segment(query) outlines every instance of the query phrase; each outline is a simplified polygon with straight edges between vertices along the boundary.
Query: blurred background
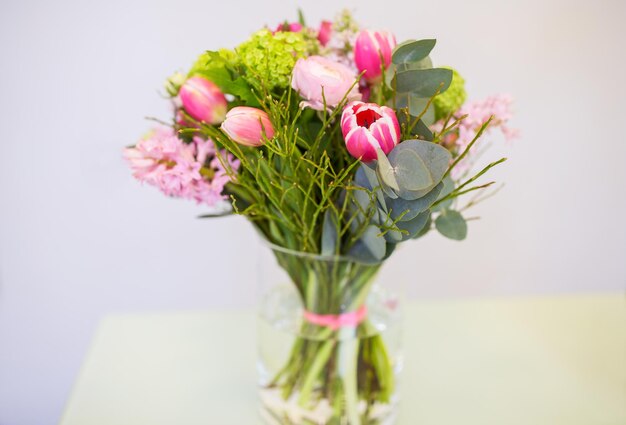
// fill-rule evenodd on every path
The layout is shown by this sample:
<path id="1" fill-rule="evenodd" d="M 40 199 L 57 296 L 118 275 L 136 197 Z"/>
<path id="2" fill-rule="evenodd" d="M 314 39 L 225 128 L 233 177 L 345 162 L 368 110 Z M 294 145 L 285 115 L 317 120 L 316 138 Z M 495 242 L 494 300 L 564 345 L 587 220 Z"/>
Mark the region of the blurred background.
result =
<path id="1" fill-rule="evenodd" d="M 260 241 L 243 218 L 231 217 L 212 221 L 196 219 L 204 210 L 191 202 L 167 199 L 153 187 L 140 187 L 121 158 L 121 148 L 135 142 L 151 125 L 146 116 L 169 118 L 169 104 L 158 94 L 166 77 L 189 66 L 203 50 L 235 46 L 261 26 L 297 18 L 297 6 L 302 7 L 310 23 L 333 17 L 343 6 L 355 11 L 357 20 L 371 28 L 392 30 L 398 39 L 437 37 L 433 58 L 437 65 L 454 65 L 467 80 L 470 98 L 478 99 L 501 91 L 516 97 L 516 115 L 511 125 L 522 130 L 522 138 L 510 144 L 496 137 L 485 162 L 507 155 L 511 159 L 491 175 L 506 185 L 499 194 L 469 213 L 483 219 L 470 222 L 469 239 L 462 243 L 446 240 L 434 232 L 422 240 L 403 246 L 385 267 L 381 280 L 406 280 L 411 297 L 490 297 L 625 291 L 626 285 L 626 181 L 624 129 L 626 4 L 623 0 L 550 0 L 413 2 L 409 1 L 234 1 L 228 2 L 111 0 L 104 2 L 22 0 L 1 2 L 0 7 L 0 425 L 56 424 L 99 320 L 107 313 L 250 307 L 255 303 L 255 273 Z"/>

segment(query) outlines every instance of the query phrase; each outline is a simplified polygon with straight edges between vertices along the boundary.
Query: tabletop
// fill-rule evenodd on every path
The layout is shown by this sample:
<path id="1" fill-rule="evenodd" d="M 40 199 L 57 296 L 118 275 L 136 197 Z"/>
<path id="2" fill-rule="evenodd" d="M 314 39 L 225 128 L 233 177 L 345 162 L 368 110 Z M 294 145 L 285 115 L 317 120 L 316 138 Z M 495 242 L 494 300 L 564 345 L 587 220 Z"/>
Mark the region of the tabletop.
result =
<path id="1" fill-rule="evenodd" d="M 487 299 L 430 300 L 407 303 L 404 329 L 405 365 L 401 380 L 400 425 L 518 425 L 626 425 L 626 299 L 623 294 Z M 61 421 L 61 425 L 201 425 L 260 425 L 256 410 L 256 385 L 255 314 L 251 311 L 223 311 L 125 315 L 111 315 L 102 321 L 75 385 Z"/>

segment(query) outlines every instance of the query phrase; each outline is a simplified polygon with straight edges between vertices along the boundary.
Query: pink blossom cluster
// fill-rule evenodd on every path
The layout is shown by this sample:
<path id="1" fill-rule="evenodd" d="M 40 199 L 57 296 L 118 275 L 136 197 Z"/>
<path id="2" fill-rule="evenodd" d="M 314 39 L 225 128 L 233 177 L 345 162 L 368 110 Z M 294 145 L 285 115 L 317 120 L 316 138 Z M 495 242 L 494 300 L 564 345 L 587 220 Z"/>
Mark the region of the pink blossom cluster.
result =
<path id="1" fill-rule="evenodd" d="M 508 127 L 508 122 L 513 116 L 512 104 L 514 99 L 508 94 L 497 94 L 481 100 L 468 102 L 461 107 L 453 116 L 458 117 L 466 116 L 459 125 L 458 130 L 447 134 L 444 139 L 444 145 L 456 152 L 461 153 L 472 141 L 483 124 L 493 117 L 491 122 L 484 135 L 493 134 L 494 130 L 499 130 L 507 141 L 519 137 L 519 130 Z M 452 177 L 456 180 L 460 178 L 471 169 L 478 151 L 478 146 L 474 145 L 465 159 L 458 163 L 452 171 Z M 431 126 L 433 130 L 438 132 L 442 130 L 444 123 L 440 121 Z"/>
<path id="2" fill-rule="evenodd" d="M 494 117 L 487 130 L 487 134 L 495 129 L 499 129 L 504 136 L 506 140 L 513 140 L 519 136 L 519 130 L 508 127 L 508 122 L 513 116 L 512 106 L 513 102 L 513 98 L 507 94 L 497 94 L 478 101 L 474 101 L 468 102 L 460 108 L 456 116 L 460 116 L 467 115 L 459 127 L 458 139 L 456 141 L 456 145 L 461 149 L 468 145 L 474 138 L 477 132 L 484 123 L 488 121 L 490 117 Z"/>
<path id="3" fill-rule="evenodd" d="M 227 161 L 228 167 L 235 172 L 239 166 L 239 161 L 233 159 L 232 155 L 217 151 L 213 142 L 209 139 L 205 140 L 199 137 L 194 137 L 190 143 L 185 143 L 179 139 L 172 128 L 159 125 L 133 147 L 126 148 L 123 154 L 132 169 L 134 177 L 141 181 L 157 187 L 168 196 L 192 199 L 199 203 L 213 206 L 227 197 L 223 194 L 224 187 L 230 180 L 229 171 L 223 166 L 222 161 Z"/>

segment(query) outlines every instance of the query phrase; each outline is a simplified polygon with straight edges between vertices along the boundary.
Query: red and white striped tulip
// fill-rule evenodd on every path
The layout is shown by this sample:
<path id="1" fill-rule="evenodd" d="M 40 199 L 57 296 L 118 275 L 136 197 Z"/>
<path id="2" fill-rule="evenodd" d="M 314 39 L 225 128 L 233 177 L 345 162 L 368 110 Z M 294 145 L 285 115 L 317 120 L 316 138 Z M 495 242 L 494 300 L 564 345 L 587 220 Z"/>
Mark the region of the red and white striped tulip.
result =
<path id="1" fill-rule="evenodd" d="M 395 112 L 391 108 L 373 103 L 366 103 L 357 101 L 346 105 L 343 111 L 341 121 L 341 127 L 347 149 L 352 156 L 364 162 L 369 162 L 377 158 L 377 150 L 381 149 L 387 155 L 400 141 L 401 134 L 400 127 Z"/>
<path id="2" fill-rule="evenodd" d="M 227 108 L 227 101 L 223 93 L 214 83 L 203 77 L 195 76 L 186 80 L 180 89 L 179 94 L 182 105 L 187 114 L 196 120 L 211 124 L 218 124 L 222 122 L 226 114 Z"/>
<path id="3" fill-rule="evenodd" d="M 232 108 L 227 114 L 220 128 L 234 141 L 242 145 L 255 147 L 260 146 L 265 142 L 266 138 L 271 139 L 274 135 L 274 129 L 267 113 L 259 109 L 251 107 L 240 106 Z"/>
<path id="4" fill-rule="evenodd" d="M 392 58 L 392 53 L 397 43 L 393 34 L 386 31 L 378 31 L 363 30 L 359 34 L 356 40 L 354 48 L 354 57 L 355 63 L 359 71 L 364 72 L 364 78 L 369 82 L 377 82 L 380 80 L 383 68 L 385 69 L 390 65 Z"/>

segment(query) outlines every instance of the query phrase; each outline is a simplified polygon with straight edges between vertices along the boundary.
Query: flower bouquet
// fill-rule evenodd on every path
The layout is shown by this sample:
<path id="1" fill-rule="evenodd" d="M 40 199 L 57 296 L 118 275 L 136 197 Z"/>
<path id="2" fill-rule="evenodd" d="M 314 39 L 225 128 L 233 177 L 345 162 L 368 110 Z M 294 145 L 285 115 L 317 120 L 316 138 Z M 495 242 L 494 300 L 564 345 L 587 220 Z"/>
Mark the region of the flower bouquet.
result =
<path id="1" fill-rule="evenodd" d="M 261 383 L 263 416 L 269 424 L 380 424 L 393 422 L 397 397 L 396 378 L 400 363 L 398 354 L 388 348 L 383 334 L 385 317 L 396 305 L 373 294 L 374 276 L 400 243 L 421 237 L 433 228 L 449 239 L 465 239 L 468 225 L 462 212 L 494 193 L 486 190 L 493 182 L 476 181 L 505 158 L 488 164 L 472 174 L 481 136 L 498 127 L 508 139 L 516 135 L 509 127 L 511 99 L 498 95 L 479 102 L 467 102 L 463 77 L 452 68 L 434 67 L 430 55 L 436 40 L 429 39 L 396 43 L 393 33 L 362 29 L 346 11 L 332 21 L 323 21 L 318 29 L 308 26 L 301 15 L 299 21 L 261 29 L 235 48 L 204 52 L 186 74 L 177 73 L 165 82 L 173 107 L 172 121 L 159 125 L 123 153 L 137 179 L 157 187 L 169 196 L 191 199 L 211 209 L 201 217 L 216 217 L 233 213 L 247 217 L 267 243 L 289 280 L 290 296 L 272 294 L 265 318 L 290 313 L 293 336 L 286 357 L 267 361 L 280 364 L 263 368 Z M 473 196 L 461 206 L 459 198 L 471 192 Z"/>

